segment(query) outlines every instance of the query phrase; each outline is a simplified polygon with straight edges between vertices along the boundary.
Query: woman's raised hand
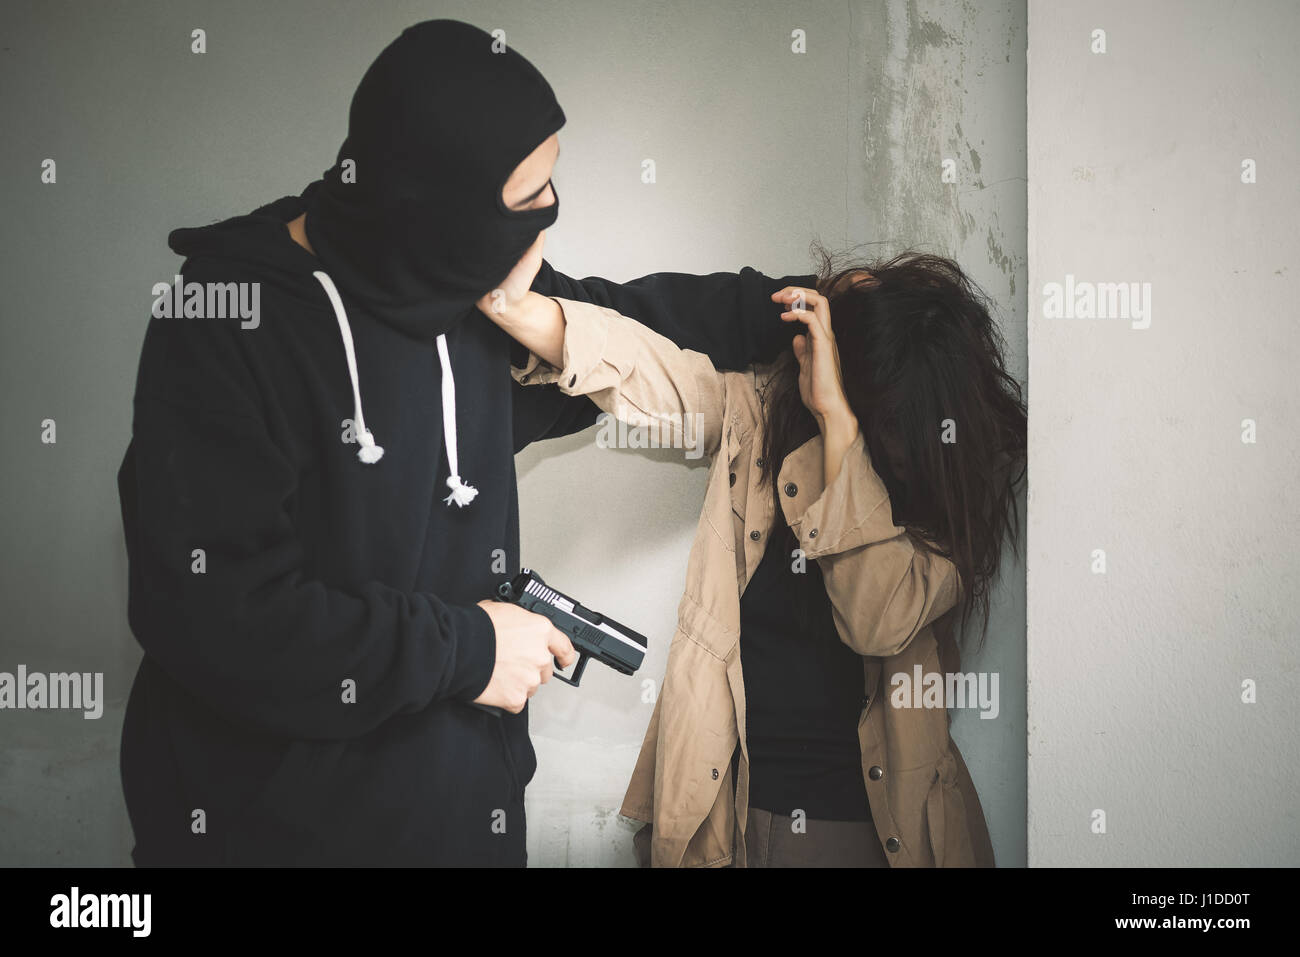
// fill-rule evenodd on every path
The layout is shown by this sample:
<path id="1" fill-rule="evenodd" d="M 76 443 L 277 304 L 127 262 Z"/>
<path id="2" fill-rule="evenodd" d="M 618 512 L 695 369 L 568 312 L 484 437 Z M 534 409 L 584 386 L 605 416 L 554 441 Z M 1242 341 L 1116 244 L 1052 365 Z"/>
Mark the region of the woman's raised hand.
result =
<path id="1" fill-rule="evenodd" d="M 828 300 L 816 291 L 799 287 L 787 287 L 773 294 L 772 299 L 791 306 L 781 317 L 788 322 L 801 321 L 808 331 L 793 338 L 792 345 L 800 369 L 799 384 L 801 399 L 815 418 L 823 438 L 824 484 L 829 487 L 839 474 L 846 453 L 859 436 L 859 423 L 848 403 L 844 390 L 839 355 L 832 329 Z"/>
<path id="2" fill-rule="evenodd" d="M 845 395 L 839 356 L 832 328 L 828 300 L 815 290 L 791 286 L 772 294 L 772 300 L 790 306 L 780 317 L 787 322 L 802 321 L 807 328 L 806 333 L 794 336 L 791 343 L 800 368 L 799 385 L 802 401 L 817 420 L 824 433 L 828 422 L 847 421 L 853 417 Z"/>

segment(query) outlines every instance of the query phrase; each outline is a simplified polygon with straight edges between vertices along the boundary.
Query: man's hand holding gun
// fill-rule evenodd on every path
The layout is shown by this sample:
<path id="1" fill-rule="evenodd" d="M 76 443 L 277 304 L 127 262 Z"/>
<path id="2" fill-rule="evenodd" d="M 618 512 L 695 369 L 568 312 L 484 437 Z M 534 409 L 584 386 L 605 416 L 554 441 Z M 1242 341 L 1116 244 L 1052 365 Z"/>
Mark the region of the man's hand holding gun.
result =
<path id="1" fill-rule="evenodd" d="M 510 603 L 491 599 L 477 603 L 491 618 L 496 633 L 496 663 L 491 677 L 483 693 L 474 700 L 474 704 L 519 714 L 542 683 L 548 682 L 554 673 L 554 663 L 565 669 L 577 661 L 578 655 L 569 638 L 546 617 Z"/>
<path id="2" fill-rule="evenodd" d="M 525 567 L 515 578 L 500 585 L 497 599 L 478 603 L 491 617 L 497 633 L 497 664 L 486 690 L 472 703 L 487 711 L 519 713 L 539 686 L 554 677 L 578 687 L 587 661 L 594 658 L 621 673 L 633 675 L 643 662 L 647 643 L 644 636 L 547 585 L 536 573 Z M 570 677 L 556 671 L 574 665 Z"/>

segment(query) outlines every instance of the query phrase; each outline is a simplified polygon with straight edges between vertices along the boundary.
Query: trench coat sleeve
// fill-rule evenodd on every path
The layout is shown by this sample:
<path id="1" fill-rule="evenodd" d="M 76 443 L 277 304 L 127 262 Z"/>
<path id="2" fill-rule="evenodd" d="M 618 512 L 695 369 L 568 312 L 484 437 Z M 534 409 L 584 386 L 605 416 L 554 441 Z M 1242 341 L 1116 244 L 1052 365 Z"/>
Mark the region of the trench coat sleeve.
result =
<path id="1" fill-rule="evenodd" d="M 632 425 L 645 425 L 687 448 L 699 445 L 703 454 L 714 455 L 721 445 L 727 378 L 744 374 L 719 372 L 706 354 L 679 348 L 673 341 L 610 308 L 552 296 L 560 306 L 566 321 L 562 368 L 557 369 L 530 351 L 523 367 L 510 366 L 513 378 L 523 385 L 555 383 L 567 395 L 588 395 L 601 409 Z"/>
<path id="2" fill-rule="evenodd" d="M 873 468 L 861 433 L 849 448 L 837 477 L 807 509 L 790 523 L 806 556 L 818 560 L 832 608 L 834 622 L 842 641 L 861 655 L 886 657 L 900 653 L 918 633 L 956 605 L 960 594 L 960 577 L 953 562 L 914 542 L 905 529 L 894 524 L 889 494 L 882 480 Z"/>

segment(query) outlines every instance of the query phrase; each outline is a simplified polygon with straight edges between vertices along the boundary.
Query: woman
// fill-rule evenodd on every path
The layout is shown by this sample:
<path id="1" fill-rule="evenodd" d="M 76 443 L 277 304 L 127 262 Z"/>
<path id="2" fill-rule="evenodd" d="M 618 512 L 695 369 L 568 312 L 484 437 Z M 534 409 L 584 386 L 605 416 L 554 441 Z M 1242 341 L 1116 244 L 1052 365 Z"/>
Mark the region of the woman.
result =
<path id="1" fill-rule="evenodd" d="M 864 268 L 833 270 L 826 260 L 816 289 L 786 288 L 772 297 L 790 307 L 781 318 L 804 327 L 780 361 L 743 372 L 718 373 L 704 354 L 687 351 L 614 310 L 528 292 L 541 259 L 541 237 L 500 288 L 479 302 L 480 309 L 531 352 L 525 367 L 511 372 L 523 384 L 555 382 L 568 394 L 587 394 L 607 412 L 679 432 L 685 416 L 702 415 L 702 447 L 712 458 L 705 505 L 692 549 L 667 671 L 621 813 L 646 823 L 635 840 L 641 862 L 659 866 L 993 866 L 993 855 L 980 802 L 950 731 L 946 706 L 916 707 L 912 695 L 890 690 L 896 676 L 956 672 L 960 664 L 953 632 L 981 608 L 987 631 L 989 586 L 998 569 L 1003 538 L 1016 539 L 1015 487 L 1023 477 L 1026 417 L 1018 386 L 1004 369 L 1000 339 L 982 295 L 953 261 L 912 252 Z"/>

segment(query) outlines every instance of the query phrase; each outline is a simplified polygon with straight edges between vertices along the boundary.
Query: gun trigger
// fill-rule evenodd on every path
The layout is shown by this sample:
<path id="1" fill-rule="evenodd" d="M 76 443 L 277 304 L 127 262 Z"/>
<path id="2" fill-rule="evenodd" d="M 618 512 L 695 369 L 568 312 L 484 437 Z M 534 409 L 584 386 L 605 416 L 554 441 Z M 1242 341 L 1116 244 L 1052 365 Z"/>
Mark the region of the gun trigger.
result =
<path id="1" fill-rule="evenodd" d="M 584 669 L 590 655 L 580 653 L 578 661 L 574 667 L 571 676 L 566 676 L 560 672 L 558 659 L 555 660 L 555 669 L 552 674 L 555 678 L 573 686 L 578 687 Z"/>
<path id="2" fill-rule="evenodd" d="M 591 656 L 589 655 L 580 655 L 579 660 L 574 668 L 572 685 L 576 687 L 578 686 L 587 662 Z"/>

